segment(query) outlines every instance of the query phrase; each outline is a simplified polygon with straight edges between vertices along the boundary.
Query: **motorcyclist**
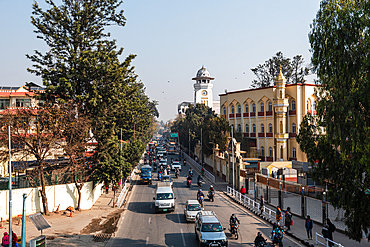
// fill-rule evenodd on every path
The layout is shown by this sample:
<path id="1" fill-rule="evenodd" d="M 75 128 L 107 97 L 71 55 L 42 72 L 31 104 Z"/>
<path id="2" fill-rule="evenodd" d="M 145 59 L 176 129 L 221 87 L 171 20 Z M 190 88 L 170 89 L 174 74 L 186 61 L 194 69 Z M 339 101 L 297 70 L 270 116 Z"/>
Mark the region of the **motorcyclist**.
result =
<path id="1" fill-rule="evenodd" d="M 198 175 L 197 180 L 198 183 L 202 181 L 202 179 L 201 175 Z"/>
<path id="2" fill-rule="evenodd" d="M 178 177 L 179 175 L 179 169 L 177 168 L 175 168 L 175 176 Z"/>
<path id="3" fill-rule="evenodd" d="M 183 162 L 184 166 L 186 166 L 186 162 L 185 158 Z"/>
<path id="4" fill-rule="evenodd" d="M 197 200 L 199 200 L 202 195 L 204 199 L 204 193 L 203 195 L 202 189 L 199 189 L 197 193 Z"/>
<path id="5" fill-rule="evenodd" d="M 254 243 L 257 247 L 258 245 L 258 244 L 262 242 L 263 243 L 265 243 L 265 239 L 263 237 L 261 232 L 258 232 L 258 233 L 254 241 Z"/>
<path id="6" fill-rule="evenodd" d="M 205 171 L 204 167 L 202 167 L 201 172 L 201 173 L 203 176 Z"/>
<path id="7" fill-rule="evenodd" d="M 192 176 L 189 174 L 187 178 L 187 180 L 192 180 Z"/>
<path id="8" fill-rule="evenodd" d="M 232 214 L 230 218 L 230 228 L 231 230 L 233 226 L 236 225 L 237 221 L 239 225 L 240 223 L 240 222 L 236 216 L 234 215 L 236 214 Z"/>
<path id="9" fill-rule="evenodd" d="M 193 176 L 193 171 L 191 167 L 189 170 L 189 175 L 192 176 Z"/>
<path id="10" fill-rule="evenodd" d="M 215 191 L 213 187 L 213 185 L 211 185 L 208 191 L 210 193 Z"/>

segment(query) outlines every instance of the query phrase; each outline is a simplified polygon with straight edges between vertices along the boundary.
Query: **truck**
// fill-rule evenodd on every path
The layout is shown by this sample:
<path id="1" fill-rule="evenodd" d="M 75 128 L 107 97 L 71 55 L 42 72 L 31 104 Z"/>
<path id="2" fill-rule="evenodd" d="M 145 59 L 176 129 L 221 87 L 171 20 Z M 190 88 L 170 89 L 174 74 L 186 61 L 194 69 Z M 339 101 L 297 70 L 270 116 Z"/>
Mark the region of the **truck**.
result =
<path id="1" fill-rule="evenodd" d="M 140 181 L 141 183 L 145 183 L 152 184 L 152 167 L 148 165 L 145 165 L 141 167 Z"/>

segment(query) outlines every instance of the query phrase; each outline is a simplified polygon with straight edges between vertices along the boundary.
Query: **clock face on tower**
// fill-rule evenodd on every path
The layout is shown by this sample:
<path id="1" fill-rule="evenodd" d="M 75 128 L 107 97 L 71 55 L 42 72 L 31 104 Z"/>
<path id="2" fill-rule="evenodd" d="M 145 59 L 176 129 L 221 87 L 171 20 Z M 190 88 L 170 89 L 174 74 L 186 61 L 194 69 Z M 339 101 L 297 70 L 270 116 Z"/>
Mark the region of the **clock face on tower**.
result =
<path id="1" fill-rule="evenodd" d="M 201 92 L 202 96 L 207 96 L 207 94 L 208 94 L 206 90 L 204 90 Z"/>

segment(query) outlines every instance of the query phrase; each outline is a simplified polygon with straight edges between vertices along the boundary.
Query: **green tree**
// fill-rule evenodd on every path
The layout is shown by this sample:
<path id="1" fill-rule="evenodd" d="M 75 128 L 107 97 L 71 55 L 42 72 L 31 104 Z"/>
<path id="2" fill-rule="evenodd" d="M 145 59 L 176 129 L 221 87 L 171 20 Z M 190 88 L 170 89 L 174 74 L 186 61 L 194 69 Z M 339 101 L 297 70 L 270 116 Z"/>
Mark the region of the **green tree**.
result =
<path id="1" fill-rule="evenodd" d="M 309 36 L 311 46 L 313 67 L 319 79 L 321 86 L 317 93 L 317 116 L 306 116 L 300 127 L 300 132 L 297 138 L 301 148 L 307 155 L 309 160 L 314 166 L 314 177 L 322 181 L 329 181 L 332 185 L 329 191 L 330 202 L 337 207 L 345 209 L 345 222 L 348 229 L 347 235 L 351 238 L 361 242 L 363 230 L 368 236 L 370 227 L 369 210 L 370 198 L 368 192 L 370 185 L 370 137 L 369 133 L 370 119 L 370 94 L 369 68 L 370 60 L 368 55 L 370 50 L 369 28 L 370 24 L 370 6 L 368 1 L 323 0 L 313 22 Z M 321 126 L 326 131 L 321 135 L 316 126 Z"/>
<path id="2" fill-rule="evenodd" d="M 179 134 L 180 143 L 185 147 L 188 147 L 189 143 L 189 133 L 190 135 L 190 143 L 193 150 L 196 143 L 202 139 L 203 143 L 203 154 L 209 155 L 213 153 L 212 144 L 218 144 L 221 151 L 226 151 L 226 143 L 229 132 L 229 125 L 227 121 L 223 118 L 218 117 L 212 109 L 213 108 L 208 107 L 203 104 L 197 104 L 195 108 L 192 104 L 186 111 L 186 115 L 185 118 L 178 118 L 173 124 L 171 128 L 171 132 L 178 132 Z M 203 133 L 202 138 L 201 137 L 201 128 Z"/>
<path id="3" fill-rule="evenodd" d="M 256 67 L 251 69 L 257 78 L 258 79 L 253 80 L 251 87 L 256 88 L 266 87 L 274 85 L 274 81 L 278 74 L 281 68 L 283 74 L 287 80 L 287 83 L 303 83 L 306 81 L 305 78 L 310 72 L 310 67 L 305 67 L 302 55 L 298 55 L 294 56 L 292 62 L 290 58 L 285 57 L 280 50 L 276 55 L 269 59 L 264 64 L 260 64 Z"/>

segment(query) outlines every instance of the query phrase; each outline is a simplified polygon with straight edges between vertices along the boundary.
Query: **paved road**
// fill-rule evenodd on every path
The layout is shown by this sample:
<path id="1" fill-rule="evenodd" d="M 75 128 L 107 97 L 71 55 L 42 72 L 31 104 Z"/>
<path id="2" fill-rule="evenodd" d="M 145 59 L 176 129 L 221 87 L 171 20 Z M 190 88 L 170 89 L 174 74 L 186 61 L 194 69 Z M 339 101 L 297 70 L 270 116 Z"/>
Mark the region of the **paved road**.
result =
<path id="1" fill-rule="evenodd" d="M 198 242 L 195 238 L 194 229 L 194 223 L 186 223 L 183 212 L 183 208 L 186 200 L 191 199 L 195 199 L 198 188 L 194 182 L 198 174 L 194 174 L 193 184 L 191 188 L 186 188 L 186 177 L 189 168 L 188 164 L 181 172 L 180 176 L 177 180 L 172 174 L 174 181 L 174 193 L 176 197 L 176 208 L 175 212 L 167 213 L 160 213 L 156 214 L 154 210 L 154 203 L 153 198 L 156 181 L 151 185 L 141 185 L 137 184 L 133 188 L 127 209 L 122 215 L 122 219 L 111 246 L 198 246 Z M 223 226 L 228 228 L 228 221 L 231 214 L 235 213 L 241 222 L 240 235 L 238 240 L 233 239 L 229 234 L 228 230 L 225 231 L 229 239 L 229 246 L 253 246 L 253 241 L 258 231 L 262 232 L 266 238 L 269 234 L 271 230 L 270 226 L 241 207 L 227 199 L 222 193 L 216 191 L 215 202 L 204 201 L 204 210 L 214 210 Z M 286 237 L 284 241 L 284 246 L 304 246 L 294 240 Z M 205 184 L 202 189 L 208 190 L 209 185 Z M 169 156 L 168 159 L 172 157 L 176 158 L 178 156 Z M 155 173 L 154 178 L 158 178 Z"/>

